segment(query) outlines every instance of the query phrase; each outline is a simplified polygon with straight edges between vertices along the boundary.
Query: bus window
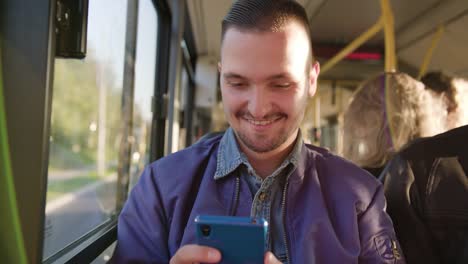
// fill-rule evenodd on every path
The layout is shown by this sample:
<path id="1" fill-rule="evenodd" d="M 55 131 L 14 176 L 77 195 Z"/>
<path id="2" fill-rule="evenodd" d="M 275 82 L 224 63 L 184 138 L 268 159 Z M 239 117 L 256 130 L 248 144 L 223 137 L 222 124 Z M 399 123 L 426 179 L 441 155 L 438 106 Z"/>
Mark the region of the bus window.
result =
<path id="1" fill-rule="evenodd" d="M 157 13 L 151 0 L 139 1 L 138 16 L 137 47 L 136 51 L 135 74 L 134 102 L 133 115 L 133 126 L 132 141 L 130 177 L 130 189 L 135 184 L 145 165 L 149 163 L 150 158 L 149 153 L 151 134 L 152 110 L 151 105 L 154 91 L 155 79 L 156 55 L 158 36 L 158 22 Z"/>
<path id="2" fill-rule="evenodd" d="M 116 213 L 116 201 L 118 154 L 120 139 L 120 127 L 122 123 L 121 109 L 123 88 L 125 43 L 127 20 L 127 1 L 89 1 L 88 34 L 88 55 L 84 60 L 55 59 L 49 158 L 48 171 L 48 183 L 44 237 L 43 258 L 47 259 L 90 231 L 107 221 Z"/>

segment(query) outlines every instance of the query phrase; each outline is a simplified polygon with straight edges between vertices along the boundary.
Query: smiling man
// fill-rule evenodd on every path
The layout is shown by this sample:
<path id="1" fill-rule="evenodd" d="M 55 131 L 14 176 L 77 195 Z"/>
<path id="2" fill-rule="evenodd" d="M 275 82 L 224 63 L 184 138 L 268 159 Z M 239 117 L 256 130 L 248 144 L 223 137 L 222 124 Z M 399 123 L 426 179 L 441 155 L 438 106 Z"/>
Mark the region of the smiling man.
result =
<path id="1" fill-rule="evenodd" d="M 404 263 L 391 221 L 385 211 L 385 201 L 381 185 L 373 177 L 352 164 L 320 148 L 303 143 L 299 126 L 303 118 L 308 98 L 315 94 L 320 67 L 313 57 L 309 23 L 304 9 L 294 1 L 280 0 L 241 0 L 234 3 L 222 24 L 222 42 L 219 68 L 224 111 L 230 127 L 224 134 L 206 139 L 184 150 L 166 157 L 148 166 L 132 193 L 119 219 L 117 247 L 112 260 L 116 263 L 140 262 L 163 263 L 219 263 L 222 259 L 221 253 L 215 249 L 196 245 L 194 219 L 198 214 L 264 217 L 269 223 L 267 238 L 268 252 L 265 256 L 265 263 Z"/>
<path id="2" fill-rule="evenodd" d="M 240 148 L 246 155 L 258 175 L 264 178 L 272 173 L 281 163 L 291 151 L 298 135 L 299 126 L 303 118 L 307 102 L 308 96 L 313 96 L 316 89 L 316 82 L 319 72 L 319 63 L 312 64 L 309 36 L 303 23 L 297 18 L 292 17 L 286 20 L 275 22 L 276 29 L 272 29 L 268 23 L 269 17 L 259 18 L 259 22 L 252 25 L 247 24 L 235 25 L 230 24 L 231 20 L 236 21 L 232 15 L 225 19 L 223 31 L 223 38 L 219 68 L 221 76 L 221 88 L 225 114 L 230 125 L 235 135 Z M 249 30 L 249 27 L 260 27 L 255 30 Z"/>

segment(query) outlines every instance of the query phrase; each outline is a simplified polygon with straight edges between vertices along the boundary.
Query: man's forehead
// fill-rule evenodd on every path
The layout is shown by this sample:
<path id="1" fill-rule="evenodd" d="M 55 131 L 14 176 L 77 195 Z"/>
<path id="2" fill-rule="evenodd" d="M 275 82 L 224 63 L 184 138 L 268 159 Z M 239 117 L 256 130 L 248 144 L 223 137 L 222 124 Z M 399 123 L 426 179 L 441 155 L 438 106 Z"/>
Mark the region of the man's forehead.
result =
<path id="1" fill-rule="evenodd" d="M 221 61 L 224 70 L 232 70 L 235 72 L 243 71 L 246 63 L 250 66 L 255 65 L 255 71 L 272 70 L 277 74 L 290 71 L 292 66 L 296 69 L 300 67 L 299 71 L 303 72 L 305 64 L 311 63 L 309 54 L 310 46 L 307 35 L 303 30 L 303 34 L 298 31 L 297 24 L 290 23 L 289 26 L 285 26 L 284 30 L 279 32 L 264 32 L 231 28 L 226 33 L 224 42 L 221 48 Z"/>

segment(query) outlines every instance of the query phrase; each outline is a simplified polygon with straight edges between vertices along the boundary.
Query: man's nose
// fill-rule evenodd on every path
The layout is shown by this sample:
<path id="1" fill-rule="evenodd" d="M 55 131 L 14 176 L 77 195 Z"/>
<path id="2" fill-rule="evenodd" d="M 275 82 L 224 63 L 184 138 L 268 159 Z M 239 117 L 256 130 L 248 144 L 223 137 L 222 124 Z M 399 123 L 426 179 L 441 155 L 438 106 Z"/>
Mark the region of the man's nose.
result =
<path id="1" fill-rule="evenodd" d="M 271 108 L 271 103 L 269 97 L 268 92 L 263 89 L 258 87 L 254 87 L 250 96 L 248 105 L 248 109 L 250 113 L 254 118 L 258 119 L 263 118 L 270 112 Z"/>

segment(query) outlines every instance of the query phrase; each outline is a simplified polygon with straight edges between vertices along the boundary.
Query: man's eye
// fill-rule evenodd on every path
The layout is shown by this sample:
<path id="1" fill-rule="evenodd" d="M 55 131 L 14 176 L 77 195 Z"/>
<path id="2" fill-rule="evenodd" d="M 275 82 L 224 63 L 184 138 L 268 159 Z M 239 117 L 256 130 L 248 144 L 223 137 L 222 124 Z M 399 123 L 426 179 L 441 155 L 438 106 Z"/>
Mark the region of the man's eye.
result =
<path id="1" fill-rule="evenodd" d="M 232 82 L 228 83 L 229 86 L 234 87 L 240 87 L 244 86 L 244 83 L 238 82 Z"/>
<path id="2" fill-rule="evenodd" d="M 276 88 L 283 88 L 281 89 L 289 88 L 291 85 L 291 83 L 279 83 L 272 85 Z"/>

